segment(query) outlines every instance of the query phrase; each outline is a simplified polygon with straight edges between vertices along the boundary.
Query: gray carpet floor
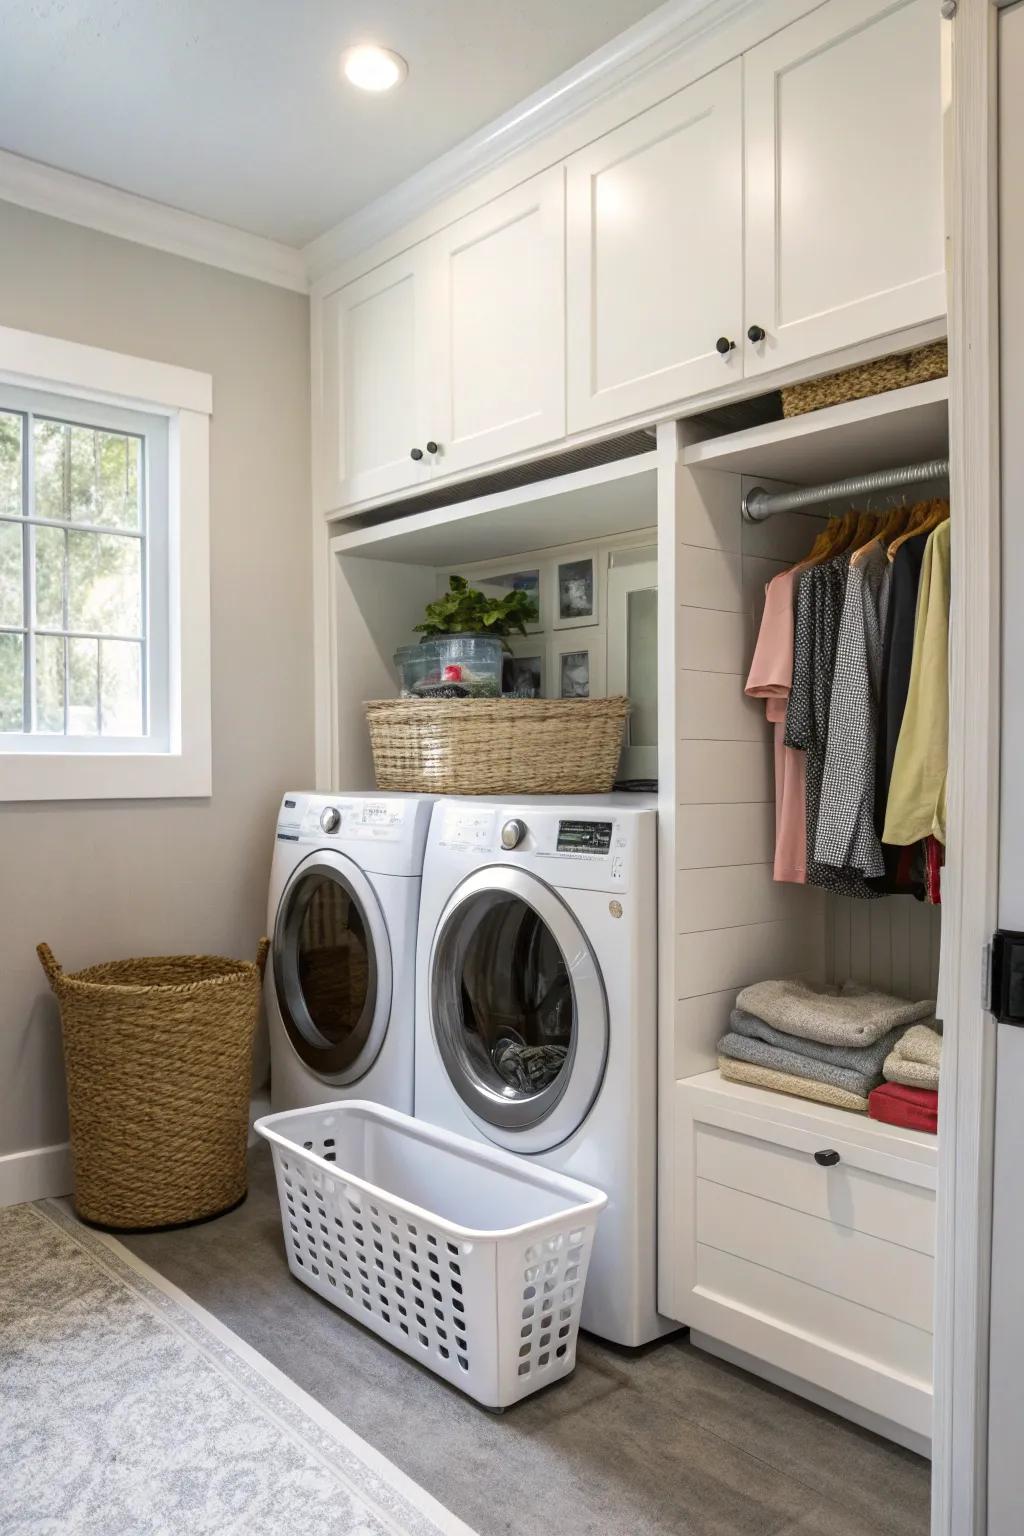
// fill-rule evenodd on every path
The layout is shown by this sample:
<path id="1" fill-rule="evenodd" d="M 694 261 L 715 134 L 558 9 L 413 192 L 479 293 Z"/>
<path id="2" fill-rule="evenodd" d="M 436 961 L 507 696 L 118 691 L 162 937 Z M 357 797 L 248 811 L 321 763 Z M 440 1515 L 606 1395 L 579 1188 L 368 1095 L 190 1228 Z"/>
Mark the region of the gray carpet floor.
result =
<path id="1" fill-rule="evenodd" d="M 176 1232 L 125 1238 L 127 1246 L 209 1310 L 483 1536 L 531 1536 L 542 1528 L 582 1536 L 927 1536 L 930 1467 L 920 1458 L 694 1348 L 683 1334 L 632 1356 L 582 1336 L 574 1376 L 501 1416 L 492 1416 L 325 1303 L 290 1276 L 285 1261 L 269 1151 L 262 1146 L 252 1153 L 250 1198 L 234 1213 L 208 1224 Z"/>

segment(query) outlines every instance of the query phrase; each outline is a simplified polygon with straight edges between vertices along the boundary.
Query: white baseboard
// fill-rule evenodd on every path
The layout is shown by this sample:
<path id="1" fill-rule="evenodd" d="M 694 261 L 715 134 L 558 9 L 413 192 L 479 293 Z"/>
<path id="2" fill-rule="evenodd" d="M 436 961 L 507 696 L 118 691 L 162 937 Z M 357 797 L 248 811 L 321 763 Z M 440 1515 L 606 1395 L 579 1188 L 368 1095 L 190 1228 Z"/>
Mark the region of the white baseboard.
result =
<path id="1" fill-rule="evenodd" d="M 785 1389 L 900 1445 L 930 1459 L 931 1443 L 928 1438 L 787 1372 L 700 1331 L 690 1329 L 690 1340 L 694 1346 Z"/>
<path id="2" fill-rule="evenodd" d="M 65 1143 L 0 1156 L 0 1207 L 71 1194 L 73 1188 L 73 1178 L 70 1145 Z"/>

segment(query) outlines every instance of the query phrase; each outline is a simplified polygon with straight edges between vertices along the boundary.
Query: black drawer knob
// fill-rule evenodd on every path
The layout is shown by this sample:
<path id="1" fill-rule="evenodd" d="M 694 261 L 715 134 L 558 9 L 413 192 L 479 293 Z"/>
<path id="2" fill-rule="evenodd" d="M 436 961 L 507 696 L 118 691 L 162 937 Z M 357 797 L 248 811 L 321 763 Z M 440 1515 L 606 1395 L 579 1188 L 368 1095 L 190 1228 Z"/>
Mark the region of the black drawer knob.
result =
<path id="1" fill-rule="evenodd" d="M 423 449 L 416 447 L 411 450 L 410 457 L 415 461 L 420 461 L 424 456 Z"/>
<path id="2" fill-rule="evenodd" d="M 435 441 L 432 440 L 427 442 L 426 449 L 429 454 L 434 455 L 439 451 L 439 444 Z"/>
<path id="3" fill-rule="evenodd" d="M 840 1162 L 840 1155 L 836 1150 L 829 1149 L 815 1152 L 814 1157 L 815 1161 L 821 1166 L 826 1167 L 832 1167 L 836 1165 Z"/>
<path id="4" fill-rule="evenodd" d="M 724 357 L 735 348 L 735 342 L 724 336 L 720 336 L 715 343 L 717 351 Z"/>
<path id="5" fill-rule="evenodd" d="M 753 343 L 758 343 L 764 340 L 766 336 L 766 332 L 761 326 L 754 324 L 749 327 L 747 333 L 748 339 Z"/>

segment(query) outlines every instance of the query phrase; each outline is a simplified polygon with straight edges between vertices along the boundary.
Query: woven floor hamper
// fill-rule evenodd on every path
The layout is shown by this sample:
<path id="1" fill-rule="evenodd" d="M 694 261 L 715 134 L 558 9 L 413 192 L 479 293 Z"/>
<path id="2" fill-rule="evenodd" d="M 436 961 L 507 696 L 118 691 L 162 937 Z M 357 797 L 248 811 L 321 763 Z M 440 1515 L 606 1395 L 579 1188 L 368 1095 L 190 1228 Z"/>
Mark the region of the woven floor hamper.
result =
<path id="1" fill-rule="evenodd" d="M 269 942 L 263 939 L 254 964 L 213 956 L 170 956 L 116 961 L 65 974 L 45 943 L 36 950 L 60 1006 L 67 1081 L 76 1213 L 89 1224 L 116 1231 L 152 1230 L 204 1221 L 239 1204 L 247 1192 L 246 1162 L 252 1045 Z"/>
<path id="2" fill-rule="evenodd" d="M 378 789 L 464 795 L 594 794 L 610 792 L 616 779 L 629 700 L 621 695 L 605 699 L 554 701 L 525 699 L 410 701 L 372 701 L 365 703 Z"/>

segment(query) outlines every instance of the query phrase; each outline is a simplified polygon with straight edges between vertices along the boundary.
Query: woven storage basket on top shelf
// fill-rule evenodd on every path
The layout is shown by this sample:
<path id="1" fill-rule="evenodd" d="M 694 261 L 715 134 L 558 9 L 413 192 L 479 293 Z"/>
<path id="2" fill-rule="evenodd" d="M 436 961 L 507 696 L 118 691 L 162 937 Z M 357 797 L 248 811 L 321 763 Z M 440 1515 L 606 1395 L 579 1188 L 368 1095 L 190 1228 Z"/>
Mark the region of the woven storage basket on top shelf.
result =
<path id="1" fill-rule="evenodd" d="M 77 1214 L 88 1223 L 118 1231 L 155 1229 L 203 1220 L 236 1206 L 247 1193 L 246 1161 L 252 1046 L 268 944 L 264 938 L 255 964 L 212 956 L 173 956 L 122 960 L 65 974 L 45 943 L 36 950 L 61 1008 Z"/>
<path id="2" fill-rule="evenodd" d="M 854 400 L 872 396 L 946 376 L 948 372 L 947 342 L 941 341 L 903 354 L 896 354 L 832 374 L 781 389 L 784 417 L 788 418 Z"/>
<path id="3" fill-rule="evenodd" d="M 365 705 L 379 789 L 467 795 L 588 794 L 609 792 L 615 782 L 629 702 L 624 696 L 603 699 L 555 701 L 524 699 L 408 701 L 371 701 Z"/>

